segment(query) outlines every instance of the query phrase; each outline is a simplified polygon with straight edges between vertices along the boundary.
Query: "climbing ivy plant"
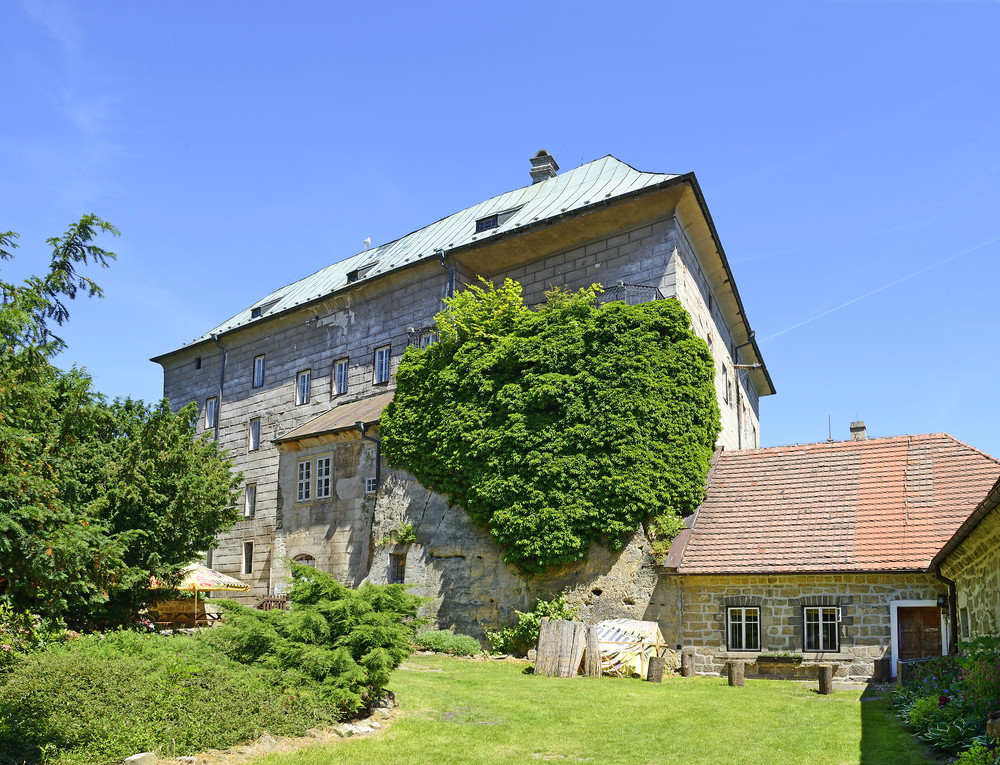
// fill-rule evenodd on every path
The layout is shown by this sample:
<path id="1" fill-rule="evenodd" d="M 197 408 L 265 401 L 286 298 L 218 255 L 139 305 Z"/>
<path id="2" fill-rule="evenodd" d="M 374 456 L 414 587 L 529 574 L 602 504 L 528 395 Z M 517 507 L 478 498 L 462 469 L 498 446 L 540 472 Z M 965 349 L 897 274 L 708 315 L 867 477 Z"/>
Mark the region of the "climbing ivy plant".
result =
<path id="1" fill-rule="evenodd" d="M 712 358 L 705 342 L 691 332 L 689 316 L 675 299 L 629 306 L 619 301 L 598 305 L 599 285 L 575 292 L 550 290 L 545 303 L 533 310 L 524 305 L 519 284 L 508 279 L 500 288 L 484 281 L 452 297 L 436 319 L 440 341 L 424 349 L 409 347 L 398 368 L 396 396 L 380 418 L 384 453 L 390 465 L 409 471 L 427 488 L 447 495 L 504 548 L 504 560 L 528 573 L 541 573 L 557 565 L 584 559 L 592 541 L 617 551 L 641 524 L 662 540 L 677 533 L 681 516 L 693 512 L 703 497 L 704 483 L 720 424 Z"/>

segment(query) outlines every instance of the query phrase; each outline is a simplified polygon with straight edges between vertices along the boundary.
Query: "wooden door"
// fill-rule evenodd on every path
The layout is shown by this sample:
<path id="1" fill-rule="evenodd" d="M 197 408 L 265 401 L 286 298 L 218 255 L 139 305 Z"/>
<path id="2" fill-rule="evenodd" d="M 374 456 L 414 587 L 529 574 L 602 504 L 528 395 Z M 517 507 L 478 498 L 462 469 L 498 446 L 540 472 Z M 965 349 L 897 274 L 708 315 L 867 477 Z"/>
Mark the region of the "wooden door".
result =
<path id="1" fill-rule="evenodd" d="M 942 655 L 941 624 L 941 612 L 939 607 L 930 606 L 928 607 L 900 607 L 897 612 L 898 626 L 898 660 L 918 659 Z"/>

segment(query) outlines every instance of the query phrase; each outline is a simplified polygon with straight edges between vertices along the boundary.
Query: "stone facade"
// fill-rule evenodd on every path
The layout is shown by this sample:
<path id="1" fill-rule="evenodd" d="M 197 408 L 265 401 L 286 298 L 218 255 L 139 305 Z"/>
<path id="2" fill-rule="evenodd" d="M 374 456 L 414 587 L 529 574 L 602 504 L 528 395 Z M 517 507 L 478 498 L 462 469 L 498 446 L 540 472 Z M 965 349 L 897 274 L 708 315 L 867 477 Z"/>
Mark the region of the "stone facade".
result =
<path id="1" fill-rule="evenodd" d="M 1000 624 L 1000 509 L 996 508 L 981 519 L 977 525 L 940 565 L 941 574 L 955 582 L 957 613 L 960 639 L 971 639 L 996 632 Z"/>
<path id="2" fill-rule="evenodd" d="M 431 599 L 421 612 L 439 628 L 483 638 L 486 630 L 494 629 L 516 620 L 515 610 L 529 610 L 537 599 L 550 599 L 566 590 L 569 602 L 578 608 L 578 618 L 588 623 L 614 618 L 645 619 L 658 579 L 656 566 L 643 531 L 639 530 L 620 551 L 613 553 L 598 545 L 592 545 L 587 561 L 568 564 L 542 576 L 525 575 L 503 562 L 501 552 L 486 530 L 473 525 L 463 508 L 449 505 L 445 498 L 422 487 L 413 477 L 402 471 L 390 470 L 376 503 L 372 533 L 374 548 L 367 581 L 387 584 L 394 569 L 391 556 L 405 554 L 405 582 L 413 586 L 413 593 Z M 404 546 L 392 544 L 393 533 L 405 526 L 412 526 L 417 542 Z"/>
<path id="3" fill-rule="evenodd" d="M 848 573 L 838 574 L 761 575 L 730 575 L 704 576 L 665 574 L 652 600 L 668 604 L 665 612 L 653 614 L 661 623 L 667 642 L 694 652 L 696 672 L 713 676 L 725 672 L 728 661 L 747 661 L 747 674 L 777 674 L 776 662 L 757 661 L 763 656 L 791 655 L 801 657 L 800 670 L 819 664 L 837 664 L 837 677 L 854 681 L 867 681 L 889 668 L 896 637 L 892 604 L 936 603 L 939 596 L 947 594 L 946 586 L 928 573 Z M 804 649 L 803 609 L 808 606 L 840 607 L 842 617 L 838 627 L 839 650 L 832 652 L 809 652 Z M 727 648 L 727 610 L 733 607 L 759 608 L 760 628 L 760 651 L 738 651 Z"/>
<path id="4" fill-rule="evenodd" d="M 759 396 L 763 394 L 748 373 L 733 366 L 745 359 L 734 339 L 734 302 L 713 236 L 694 238 L 688 232 L 706 226 L 703 209 L 694 205 L 689 201 L 612 216 L 608 210 L 559 223 L 526 245 L 515 239 L 478 257 L 475 250 L 450 262 L 454 276 L 436 260 L 422 260 L 370 280 L 362 280 L 303 302 L 301 307 L 244 324 L 156 359 L 164 367 L 164 394 L 176 408 L 194 400 L 200 405 L 199 427 L 229 452 L 254 494 L 254 511 L 221 537 L 208 559 L 211 567 L 251 583 L 251 590 L 239 599 L 251 604 L 287 582 L 287 558 L 305 555 L 349 584 L 376 574 L 383 561 L 375 502 L 363 486 L 375 454 L 369 444 L 303 444 L 298 456 L 287 443 L 280 449 L 272 441 L 337 406 L 394 388 L 394 371 L 405 348 L 430 326 L 453 282 L 459 290 L 480 274 L 498 283 L 507 277 L 521 281 L 528 304 L 542 300 L 545 289 L 554 286 L 575 289 L 599 282 L 609 287 L 608 298 L 630 290 L 644 299 L 678 298 L 691 315 L 695 331 L 709 342 L 717 370 L 716 382 L 723 427 L 718 443 L 728 449 L 756 447 L 759 437 Z M 336 497 L 295 502 L 295 463 L 308 456 L 314 460 L 328 447 L 337 465 Z M 408 575 L 447 580 L 448 558 L 428 553 L 426 572 L 408 558 Z M 374 380 L 376 350 L 388 347 L 390 376 L 385 383 Z M 335 363 L 347 359 L 349 373 L 347 391 L 335 389 Z M 536 586 L 526 586 L 504 609 L 527 606 Z M 297 376 L 309 371 L 308 397 L 298 395 Z M 387 512 L 398 505 L 395 487 L 385 487 Z M 252 449 L 250 434 L 253 420 L 259 420 L 259 445 Z M 217 423 L 205 420 L 209 398 L 216 402 Z M 253 380 L 256 358 L 263 357 L 263 382 Z M 730 294 L 725 314 L 720 295 Z M 421 494 L 409 481 L 415 498 Z"/>

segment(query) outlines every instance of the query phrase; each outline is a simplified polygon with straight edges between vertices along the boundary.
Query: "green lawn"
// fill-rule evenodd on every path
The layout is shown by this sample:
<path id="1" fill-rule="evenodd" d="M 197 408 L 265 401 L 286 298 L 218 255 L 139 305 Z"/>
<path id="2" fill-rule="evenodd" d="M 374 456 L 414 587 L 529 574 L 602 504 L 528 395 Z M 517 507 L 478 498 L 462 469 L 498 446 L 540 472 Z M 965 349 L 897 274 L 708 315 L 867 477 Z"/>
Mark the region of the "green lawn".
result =
<path id="1" fill-rule="evenodd" d="M 391 684 L 400 706 L 390 729 L 370 738 L 307 748 L 289 756 L 271 756 L 259 761 L 260 765 L 323 765 L 333 763 L 535 763 L 541 761 L 619 763 L 745 764 L 808 763 L 883 765 L 932 764 L 880 702 L 860 702 L 858 691 L 841 691 L 822 697 L 807 685 L 793 682 L 747 680 L 746 688 L 729 688 L 723 678 L 668 678 L 661 685 L 611 678 L 562 680 L 523 674 L 523 665 L 504 662 L 478 662 L 439 656 L 414 656 L 397 672 Z"/>

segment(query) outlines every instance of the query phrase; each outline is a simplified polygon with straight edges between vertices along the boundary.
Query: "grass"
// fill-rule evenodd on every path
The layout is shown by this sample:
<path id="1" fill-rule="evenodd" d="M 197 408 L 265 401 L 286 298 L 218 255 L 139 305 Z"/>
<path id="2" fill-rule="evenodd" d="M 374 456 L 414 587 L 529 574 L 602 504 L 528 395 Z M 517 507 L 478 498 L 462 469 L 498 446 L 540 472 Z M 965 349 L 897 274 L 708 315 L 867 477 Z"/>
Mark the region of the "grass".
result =
<path id="1" fill-rule="evenodd" d="M 501 662 L 477 662 L 441 656 L 414 656 L 396 673 L 391 684 L 400 705 L 398 718 L 386 731 L 374 737 L 303 749 L 293 755 L 269 756 L 256 765 L 325 765 L 329 763 L 535 763 L 542 761 L 613 763 L 755 764 L 810 763 L 881 765 L 931 765 L 936 762 L 899 725 L 880 701 L 859 701 L 860 691 L 840 691 L 822 697 L 804 683 L 746 680 L 746 688 L 729 688 L 723 678 L 669 678 L 661 685 L 612 678 L 563 680 L 523 674 L 523 665 Z"/>

